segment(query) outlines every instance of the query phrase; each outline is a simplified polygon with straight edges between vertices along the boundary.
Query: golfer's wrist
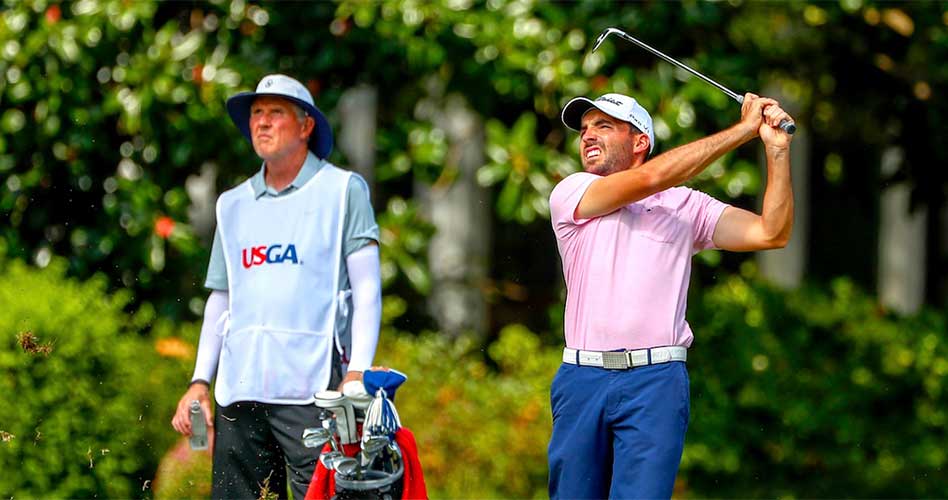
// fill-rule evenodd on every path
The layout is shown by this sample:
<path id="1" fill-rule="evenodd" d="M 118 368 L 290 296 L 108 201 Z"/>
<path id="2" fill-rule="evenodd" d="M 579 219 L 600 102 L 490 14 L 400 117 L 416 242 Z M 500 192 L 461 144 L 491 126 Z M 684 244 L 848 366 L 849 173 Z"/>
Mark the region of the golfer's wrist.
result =
<path id="1" fill-rule="evenodd" d="M 198 378 L 193 380 L 187 385 L 189 389 L 195 386 L 196 385 L 200 385 L 204 387 L 205 389 L 209 389 L 210 385 L 209 381 L 202 379 Z"/>
<path id="2" fill-rule="evenodd" d="M 775 160 L 780 160 L 786 158 L 789 154 L 789 144 L 781 145 L 777 145 L 765 144 L 765 154 L 768 159 Z"/>
<path id="3" fill-rule="evenodd" d="M 758 134 L 757 128 L 751 124 L 744 121 L 740 121 L 733 127 L 740 136 L 741 144 L 745 143 L 755 138 Z"/>

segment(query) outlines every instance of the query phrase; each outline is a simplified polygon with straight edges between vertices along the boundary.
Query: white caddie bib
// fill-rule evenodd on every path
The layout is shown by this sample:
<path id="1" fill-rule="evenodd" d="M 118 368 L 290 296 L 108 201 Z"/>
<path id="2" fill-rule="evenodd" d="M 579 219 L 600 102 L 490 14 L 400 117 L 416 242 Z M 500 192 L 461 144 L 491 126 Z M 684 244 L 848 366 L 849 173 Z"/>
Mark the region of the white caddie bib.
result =
<path id="1" fill-rule="evenodd" d="M 347 310 L 344 294 L 338 292 L 347 188 L 351 173 L 327 163 L 300 189 L 284 196 L 255 198 L 249 180 L 222 194 L 217 202 L 217 214 L 229 285 L 229 318 L 222 332 L 224 336 L 215 386 L 215 399 L 224 407 L 240 400 L 279 404 L 307 404 L 313 402 L 315 393 L 326 389 L 330 379 L 333 343 L 337 313 Z"/>

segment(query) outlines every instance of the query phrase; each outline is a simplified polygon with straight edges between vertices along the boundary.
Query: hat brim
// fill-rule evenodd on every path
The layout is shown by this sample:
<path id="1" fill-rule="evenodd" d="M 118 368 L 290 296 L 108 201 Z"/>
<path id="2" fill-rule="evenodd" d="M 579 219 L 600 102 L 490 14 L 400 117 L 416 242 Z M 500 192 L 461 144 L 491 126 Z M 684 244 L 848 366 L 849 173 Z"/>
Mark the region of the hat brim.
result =
<path id="1" fill-rule="evenodd" d="M 316 107 L 304 101 L 281 94 L 260 93 L 254 92 L 243 92 L 230 97 L 226 103 L 228 113 L 234 123 L 248 141 L 252 142 L 249 122 L 251 105 L 256 98 L 262 96 L 273 96 L 288 100 L 299 106 L 310 116 L 314 118 L 315 124 L 315 129 L 309 137 L 308 147 L 319 159 L 326 159 L 332 151 L 333 143 L 333 137 L 332 130 L 324 114 Z"/>
<path id="2" fill-rule="evenodd" d="M 582 124 L 582 118 L 589 110 L 594 108 L 599 109 L 594 102 L 587 98 L 583 97 L 576 97 L 569 101 L 561 113 L 561 119 L 565 126 L 575 131 L 580 131 Z"/>

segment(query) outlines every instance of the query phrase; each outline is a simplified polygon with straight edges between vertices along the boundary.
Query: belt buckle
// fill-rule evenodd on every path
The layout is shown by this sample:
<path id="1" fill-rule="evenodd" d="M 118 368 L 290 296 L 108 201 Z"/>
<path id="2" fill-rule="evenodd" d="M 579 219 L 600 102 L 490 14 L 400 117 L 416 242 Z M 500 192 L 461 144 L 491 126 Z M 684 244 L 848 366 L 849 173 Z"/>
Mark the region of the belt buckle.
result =
<path id="1" fill-rule="evenodd" d="M 626 352 L 605 351 L 607 352 L 602 352 L 602 356 L 603 368 L 610 369 L 628 369 L 630 366 Z"/>

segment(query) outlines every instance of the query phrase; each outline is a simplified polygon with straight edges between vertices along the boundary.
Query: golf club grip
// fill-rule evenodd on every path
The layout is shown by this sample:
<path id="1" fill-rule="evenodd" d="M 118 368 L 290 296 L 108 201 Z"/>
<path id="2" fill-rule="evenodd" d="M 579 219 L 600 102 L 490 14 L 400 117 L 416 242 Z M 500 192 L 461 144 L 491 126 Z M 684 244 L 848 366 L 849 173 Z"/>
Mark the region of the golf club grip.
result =
<path id="1" fill-rule="evenodd" d="M 796 132 L 796 127 L 794 123 L 790 121 L 785 119 L 780 122 L 779 127 L 784 130 L 788 134 L 792 135 Z M 739 103 L 743 105 L 743 96 L 737 96 L 733 98 Z"/>

